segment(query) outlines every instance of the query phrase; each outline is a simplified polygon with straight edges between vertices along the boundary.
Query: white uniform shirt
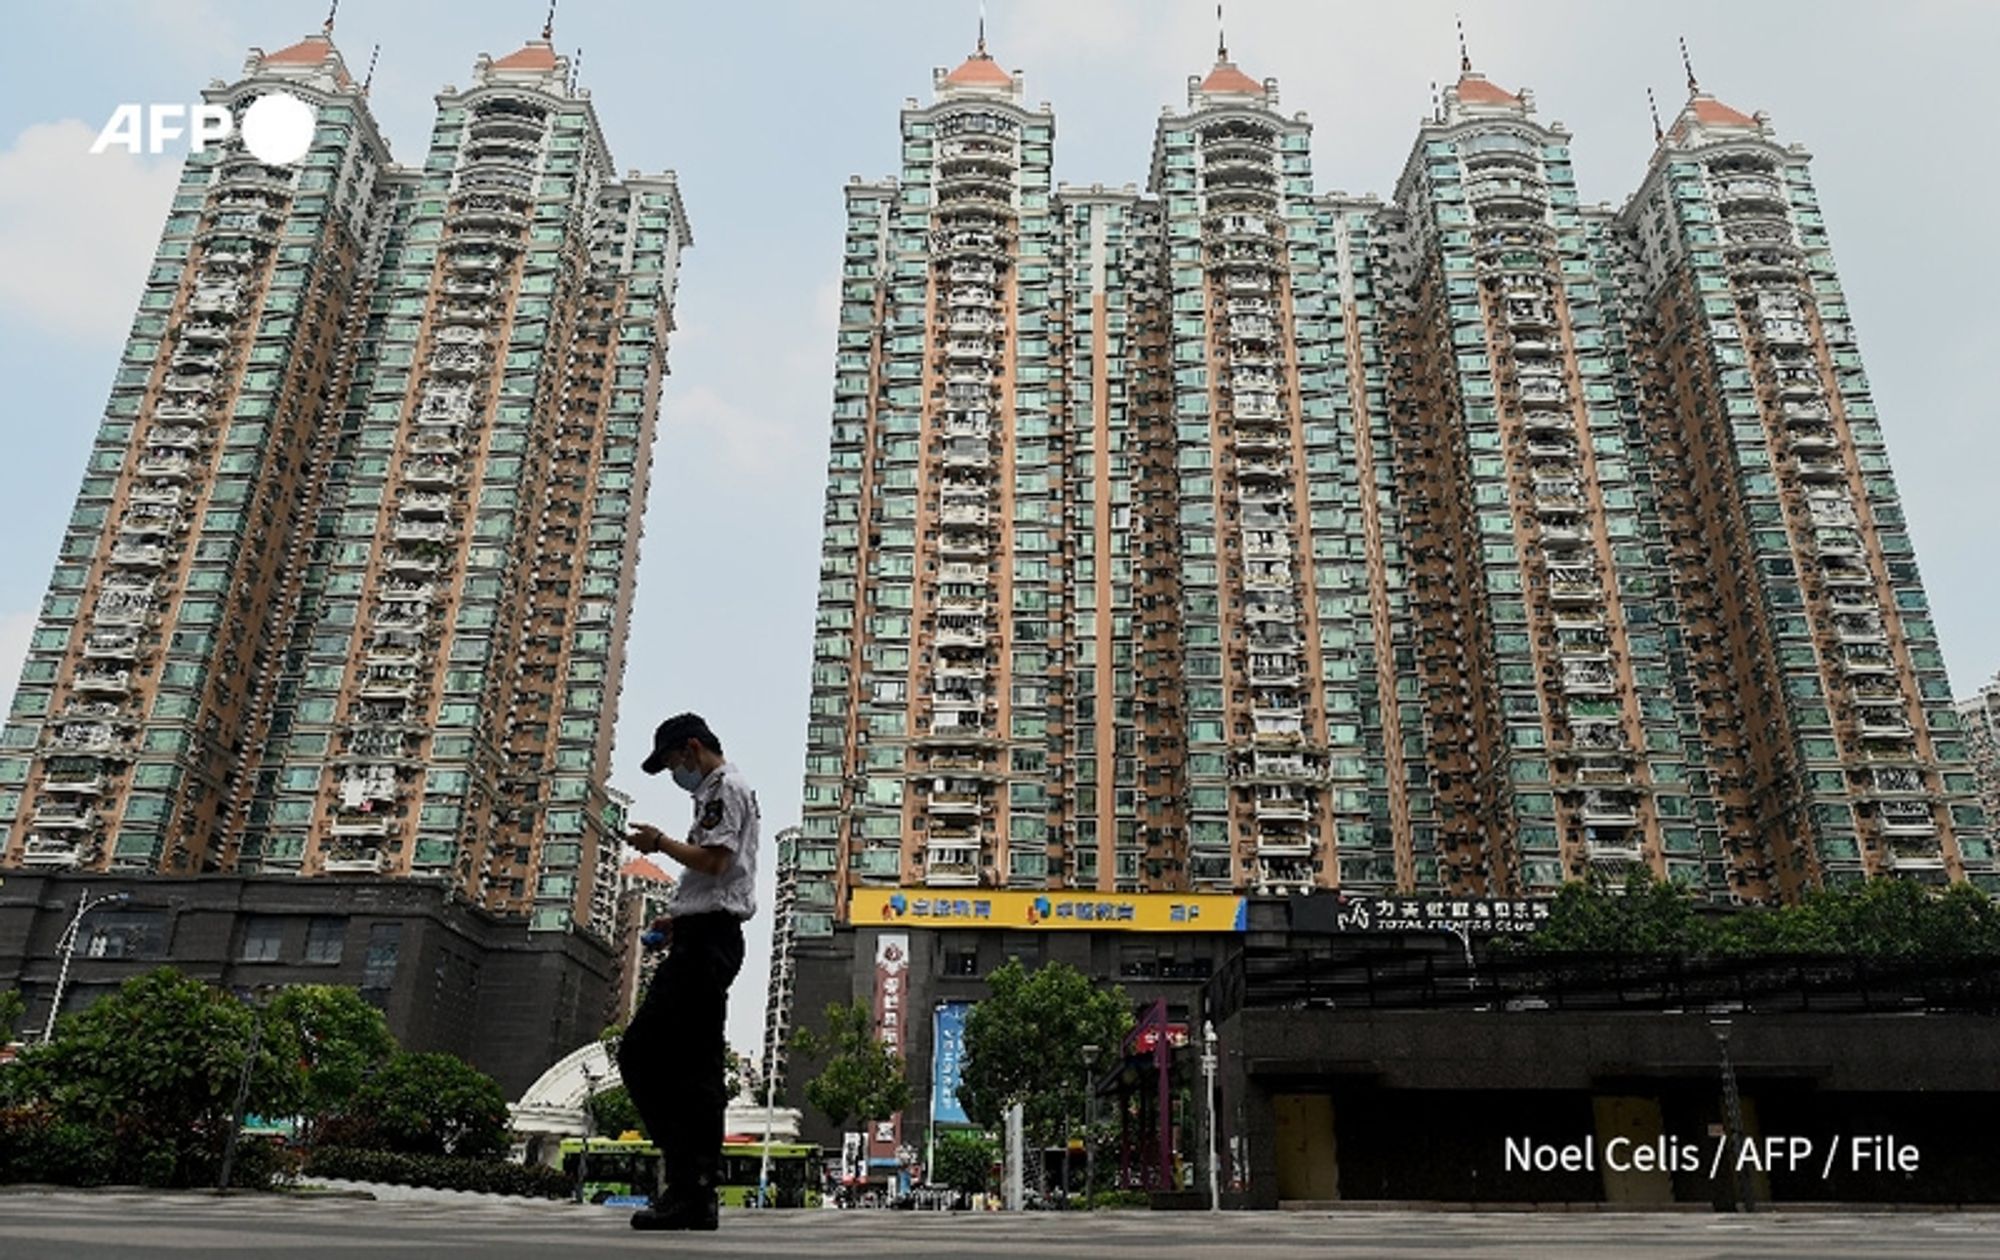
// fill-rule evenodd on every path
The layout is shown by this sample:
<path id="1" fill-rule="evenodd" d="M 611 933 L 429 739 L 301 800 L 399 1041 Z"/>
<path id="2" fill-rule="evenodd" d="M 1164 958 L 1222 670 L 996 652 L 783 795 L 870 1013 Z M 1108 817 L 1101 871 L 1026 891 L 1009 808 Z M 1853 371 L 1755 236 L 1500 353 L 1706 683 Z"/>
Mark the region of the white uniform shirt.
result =
<path id="1" fill-rule="evenodd" d="M 761 818 L 756 796 L 735 764 L 726 761 L 707 776 L 693 794 L 695 820 L 685 840 L 693 846 L 727 848 L 735 858 L 721 874 L 711 875 L 689 868 L 684 870 L 671 902 L 671 914 L 677 917 L 721 911 L 746 921 L 755 913 L 755 881 Z"/>

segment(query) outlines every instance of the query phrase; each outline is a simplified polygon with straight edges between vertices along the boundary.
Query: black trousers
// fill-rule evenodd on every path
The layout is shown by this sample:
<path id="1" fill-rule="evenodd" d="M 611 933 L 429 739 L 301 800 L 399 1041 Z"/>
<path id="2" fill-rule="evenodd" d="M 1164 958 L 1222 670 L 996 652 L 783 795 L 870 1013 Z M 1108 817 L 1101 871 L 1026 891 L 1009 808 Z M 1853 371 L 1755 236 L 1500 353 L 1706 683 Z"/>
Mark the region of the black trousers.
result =
<path id="1" fill-rule="evenodd" d="M 661 1148 L 666 1194 L 671 1198 L 712 1199 L 719 1183 L 725 1107 L 725 1025 L 728 989 L 743 964 L 744 946 L 741 921 L 724 912 L 674 918 L 670 948 L 621 1041 L 618 1058 L 623 1083 L 654 1144 Z"/>

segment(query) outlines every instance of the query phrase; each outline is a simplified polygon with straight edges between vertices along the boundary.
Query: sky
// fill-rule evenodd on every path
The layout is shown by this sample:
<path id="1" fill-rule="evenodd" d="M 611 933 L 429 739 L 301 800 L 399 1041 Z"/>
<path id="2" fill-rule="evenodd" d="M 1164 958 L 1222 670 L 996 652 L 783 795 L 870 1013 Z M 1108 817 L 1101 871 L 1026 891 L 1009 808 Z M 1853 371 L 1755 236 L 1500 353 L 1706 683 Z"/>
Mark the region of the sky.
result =
<path id="1" fill-rule="evenodd" d="M 653 723 L 685 708 L 705 713 L 759 794 L 764 822 L 763 905 L 770 904 L 772 833 L 798 820 L 846 181 L 887 177 L 898 169 L 898 111 L 907 97 L 930 101 L 932 67 L 957 65 L 973 47 L 978 0 L 563 1 L 554 21 L 558 50 L 576 53 L 619 168 L 677 172 L 696 240 L 684 259 L 619 719 L 613 783 L 636 797 L 635 815 L 682 836 L 691 810 L 684 793 L 638 772 Z M 1669 4 L 1236 0 L 1226 8 L 1231 57 L 1254 77 L 1279 79 L 1282 109 L 1311 118 L 1318 190 L 1388 193 L 1438 83 L 1456 74 L 1455 12 L 1463 16 L 1475 67 L 1505 88 L 1534 88 L 1540 118 L 1569 126 L 1582 200 L 1618 204 L 1637 182 L 1653 147 L 1646 88 L 1671 112 L 1686 95 L 1676 38 L 1686 36 L 1703 89 L 1744 111 L 1768 110 L 1781 139 L 1806 145 L 1956 691 L 1964 696 L 2000 670 L 2000 592 L 1992 559 L 2000 441 L 1991 384 L 1975 389 L 2000 345 L 2000 255 L 1987 236 L 2000 182 L 1985 124 L 2000 5 L 1937 0 L 1828 4 L 1814 0 L 1690 0 Z M 193 102 L 210 78 L 235 79 L 251 46 L 275 51 L 320 28 L 322 0 L 100 0 L 88 5 L 10 5 L 0 63 L 0 431 L 0 703 L 10 694 L 177 175 L 179 158 L 87 153 L 119 103 Z M 1156 119 L 1214 59 L 1216 15 L 1207 0 L 992 0 L 986 7 L 989 50 L 1056 111 L 1055 177 L 1076 184 L 1143 182 Z M 540 32 L 544 0 L 343 0 L 334 39 L 358 75 L 381 44 L 370 101 L 398 159 L 419 161 L 441 87 L 466 83 L 477 54 L 505 55 Z M 730 1042 L 753 1055 L 761 1043 L 770 921 L 759 915 L 729 1009 Z"/>

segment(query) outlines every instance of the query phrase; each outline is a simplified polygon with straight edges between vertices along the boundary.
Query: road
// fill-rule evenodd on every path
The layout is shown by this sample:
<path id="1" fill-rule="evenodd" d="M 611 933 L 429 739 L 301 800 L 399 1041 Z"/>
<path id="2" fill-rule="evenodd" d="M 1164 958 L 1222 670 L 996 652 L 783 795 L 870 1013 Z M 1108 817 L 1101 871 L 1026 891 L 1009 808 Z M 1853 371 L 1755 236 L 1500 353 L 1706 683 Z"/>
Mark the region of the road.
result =
<path id="1" fill-rule="evenodd" d="M 856 1211 L 728 1212 L 717 1234 L 635 1234 L 621 1212 L 556 1203 L 516 1202 L 485 1204 L 386 1202 L 289 1196 L 17 1191 L 0 1194 L 0 1256 L 10 1260 L 126 1260 L 137 1256 L 240 1257 L 513 1260 L 631 1256 L 790 1258 L 948 1257 L 952 1260 L 1000 1260 L 1017 1257 L 1077 1257 L 1092 1260 L 1280 1260 L 1287 1257 L 1392 1257 L 1399 1260 L 1478 1256 L 1490 1260 L 1733 1260 L 1762 1257 L 1989 1260 L 2000 1253 L 2000 1213 L 1783 1213 L 1746 1217 L 1700 1214 L 1407 1212 L 1378 1210 L 1266 1213 L 937 1214 Z"/>

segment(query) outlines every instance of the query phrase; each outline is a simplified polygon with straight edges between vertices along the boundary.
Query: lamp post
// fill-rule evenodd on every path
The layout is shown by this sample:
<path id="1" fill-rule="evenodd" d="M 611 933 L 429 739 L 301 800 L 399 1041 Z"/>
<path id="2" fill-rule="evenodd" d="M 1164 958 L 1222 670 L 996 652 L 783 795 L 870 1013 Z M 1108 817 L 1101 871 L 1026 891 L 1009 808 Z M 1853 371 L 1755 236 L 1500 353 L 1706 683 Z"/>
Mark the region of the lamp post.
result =
<path id="1" fill-rule="evenodd" d="M 1203 1049 L 1200 1060 L 1205 1087 L 1205 1102 L 1207 1137 L 1207 1175 L 1210 1201 L 1209 1211 L 1219 1211 L 1219 1177 L 1216 1136 L 1215 1079 L 1218 1064 L 1217 1053 L 1217 1035 L 1210 1020 L 1203 1020 Z"/>
<path id="2" fill-rule="evenodd" d="M 769 1196 L 769 1176 L 773 1127 L 774 1098 L 777 1075 L 775 1044 L 763 1068 L 765 1080 L 763 1147 L 759 1173 L 757 1207 L 772 1207 Z"/>
<path id="3" fill-rule="evenodd" d="M 40 1041 L 45 1044 L 51 1039 L 54 1025 L 61 1010 L 71 964 L 84 917 L 91 910 L 107 904 L 122 904 L 129 900 L 130 894 L 122 891 L 92 898 L 87 893 L 81 896 L 77 911 L 57 943 L 62 952 L 62 957 L 50 1012 L 40 1035 Z"/>
<path id="4" fill-rule="evenodd" d="M 239 1073 L 239 1082 L 232 1107 L 230 1126 L 226 1134 L 217 1188 L 225 1191 L 230 1189 L 240 1132 L 246 1119 L 247 1104 L 254 1068 L 261 1046 L 261 1040 L 267 1009 L 265 1004 L 256 1000 L 258 995 L 269 991 L 270 986 L 259 986 L 249 993 L 254 1014 L 252 1036 Z"/>
<path id="5" fill-rule="evenodd" d="M 1094 1195 L 1095 1138 L 1094 1129 L 1095 1097 L 1096 1097 L 1094 1067 L 1100 1048 L 1097 1044 L 1086 1044 L 1080 1047 L 1085 1067 L 1086 1113 L 1085 1142 L 1086 1146 L 1086 1183 L 1085 1208 L 1091 1207 Z"/>
<path id="6" fill-rule="evenodd" d="M 1725 1019 L 1711 1019 L 1709 1024 L 1720 1054 L 1724 1091 L 1726 1144 L 1738 1147 L 1734 1155 L 1733 1182 L 1736 1193 L 1736 1212 L 1754 1211 L 1750 1180 L 1742 1164 L 1740 1143 L 1744 1140 L 1740 1100 L 1735 1072 L 1728 1048 L 1732 1021 Z"/>

